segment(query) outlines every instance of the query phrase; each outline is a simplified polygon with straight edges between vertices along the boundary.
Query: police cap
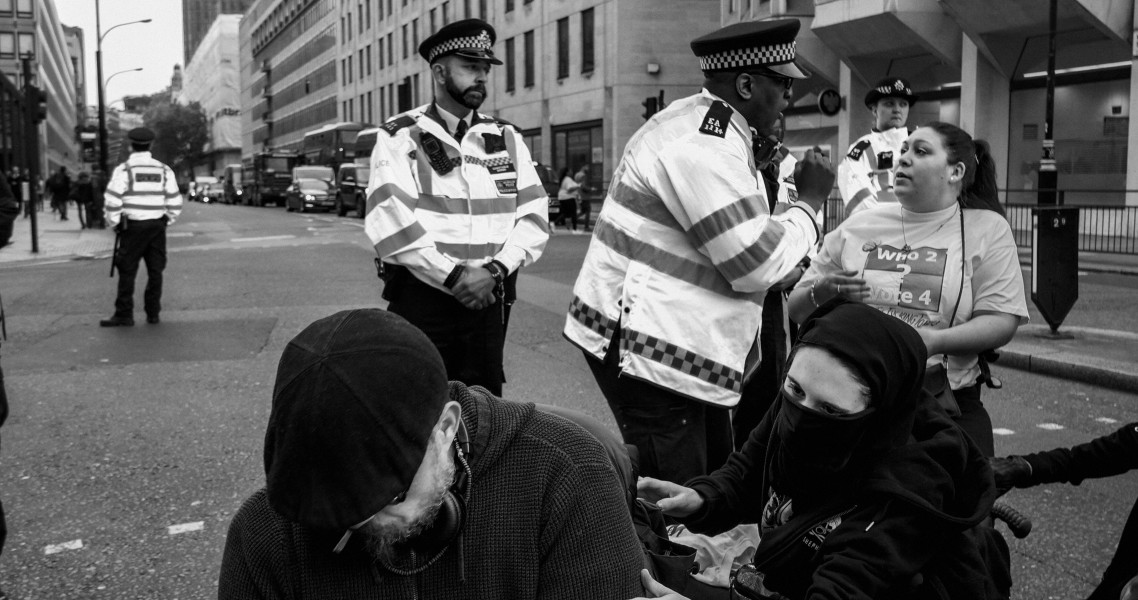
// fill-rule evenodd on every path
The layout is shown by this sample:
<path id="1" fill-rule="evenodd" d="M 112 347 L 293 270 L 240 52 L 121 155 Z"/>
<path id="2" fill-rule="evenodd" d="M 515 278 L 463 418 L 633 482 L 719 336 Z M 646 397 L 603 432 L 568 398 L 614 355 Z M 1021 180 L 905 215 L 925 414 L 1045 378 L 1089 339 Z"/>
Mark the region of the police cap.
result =
<path id="1" fill-rule="evenodd" d="M 148 144 L 153 142 L 155 138 L 155 134 L 151 129 L 144 127 L 137 127 L 128 132 L 127 136 L 130 142 L 137 144 Z"/>
<path id="2" fill-rule="evenodd" d="M 879 81 L 867 94 L 865 98 L 865 102 L 866 106 L 872 108 L 879 100 L 889 97 L 894 97 L 904 99 L 911 105 L 917 101 L 918 96 L 913 93 L 911 86 L 907 80 L 900 78 L 887 78 Z"/>
<path id="3" fill-rule="evenodd" d="M 496 39 L 495 29 L 488 23 L 479 19 L 465 19 L 447 25 L 423 41 L 418 48 L 420 55 L 430 63 L 444 56 L 453 55 L 482 60 L 495 65 L 503 64 L 501 60 L 495 58 L 491 48 Z"/>
<path id="4" fill-rule="evenodd" d="M 796 19 L 778 19 L 763 21 L 752 21 L 733 24 L 693 40 L 690 45 L 693 52 L 699 59 L 701 71 L 736 71 L 759 67 L 796 79 L 804 79 L 809 75 L 795 63 L 795 38 L 800 28 L 800 22 Z"/>

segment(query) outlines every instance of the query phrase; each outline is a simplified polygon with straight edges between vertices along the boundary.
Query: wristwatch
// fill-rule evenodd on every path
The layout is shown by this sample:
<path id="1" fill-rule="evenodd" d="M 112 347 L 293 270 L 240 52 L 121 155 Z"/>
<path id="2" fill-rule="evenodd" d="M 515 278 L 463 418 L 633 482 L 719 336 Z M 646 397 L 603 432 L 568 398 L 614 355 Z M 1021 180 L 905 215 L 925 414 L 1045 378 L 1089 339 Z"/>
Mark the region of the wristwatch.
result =
<path id="1" fill-rule="evenodd" d="M 492 261 L 482 266 L 488 270 L 495 281 L 496 284 L 502 284 L 507 275 L 506 271 L 502 265 L 496 261 Z"/>

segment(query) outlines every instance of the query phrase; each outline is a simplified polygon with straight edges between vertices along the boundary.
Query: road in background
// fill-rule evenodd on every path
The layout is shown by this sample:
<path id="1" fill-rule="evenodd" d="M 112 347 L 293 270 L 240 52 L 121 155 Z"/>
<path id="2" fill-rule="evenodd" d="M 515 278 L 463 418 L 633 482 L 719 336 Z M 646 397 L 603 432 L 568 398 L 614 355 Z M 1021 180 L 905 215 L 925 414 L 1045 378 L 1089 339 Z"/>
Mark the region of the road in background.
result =
<path id="1" fill-rule="evenodd" d="M 12 407 L 0 456 L 0 495 L 9 514 L 10 537 L 0 564 L 0 586 L 15 599 L 213 598 L 227 526 L 243 499 L 263 484 L 262 445 L 277 361 L 285 343 L 310 322 L 347 307 L 382 306 L 370 248 L 358 219 L 284 213 L 283 209 L 190 204 L 171 234 L 162 324 L 106 329 L 96 325 L 112 311 L 114 288 L 106 260 L 0 266 L 9 337 L 3 348 L 3 364 Z M 1008 500 L 1035 519 L 1036 530 L 1026 540 L 1013 542 L 1017 599 L 1085 597 L 1110 557 L 1128 509 L 1138 495 L 1138 478 L 1133 474 L 1108 480 L 1013 491 Z M 589 236 L 557 235 L 551 239 L 545 258 L 522 274 L 506 347 L 507 398 L 568 406 L 588 413 L 615 427 L 580 353 L 561 337 L 565 311 Z M 1027 451 L 1077 443 L 1138 420 L 1138 396 L 1001 368 L 1005 389 L 984 392 L 998 429 L 999 453 Z M 1082 297 L 1067 323 L 1087 327 L 1128 327 L 1120 300 L 1131 297 L 1137 278 L 1095 275 L 1083 278 Z"/>

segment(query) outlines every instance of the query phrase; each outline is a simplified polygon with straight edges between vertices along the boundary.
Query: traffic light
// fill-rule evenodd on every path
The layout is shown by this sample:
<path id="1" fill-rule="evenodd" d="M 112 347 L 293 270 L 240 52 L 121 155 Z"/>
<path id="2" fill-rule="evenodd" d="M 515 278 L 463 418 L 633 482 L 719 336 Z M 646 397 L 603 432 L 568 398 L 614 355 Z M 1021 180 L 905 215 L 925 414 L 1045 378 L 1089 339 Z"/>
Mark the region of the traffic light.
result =
<path id="1" fill-rule="evenodd" d="M 44 91 L 34 86 L 27 86 L 26 100 L 28 101 L 33 119 L 35 123 L 43 122 L 47 116 L 47 97 Z"/>
<path id="2" fill-rule="evenodd" d="M 649 96 L 641 103 L 645 107 L 645 111 L 642 115 L 645 120 L 650 119 L 659 109 L 659 105 L 657 97 L 653 96 Z"/>

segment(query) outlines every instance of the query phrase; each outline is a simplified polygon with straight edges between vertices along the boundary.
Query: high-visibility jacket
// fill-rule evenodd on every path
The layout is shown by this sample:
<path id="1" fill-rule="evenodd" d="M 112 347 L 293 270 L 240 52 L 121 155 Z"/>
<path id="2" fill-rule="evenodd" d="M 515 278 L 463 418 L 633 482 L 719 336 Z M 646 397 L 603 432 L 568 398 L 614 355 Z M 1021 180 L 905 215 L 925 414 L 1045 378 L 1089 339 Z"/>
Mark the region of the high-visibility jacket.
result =
<path id="1" fill-rule="evenodd" d="M 439 289 L 456 265 L 480 266 L 497 259 L 510 273 L 539 259 L 549 238 L 548 199 L 522 138 L 512 125 L 475 112 L 461 145 L 448 133 L 433 103 L 396 116 L 382 126 L 371 156 L 365 229 L 382 262 L 406 266 L 417 278 Z"/>
<path id="2" fill-rule="evenodd" d="M 152 220 L 166 217 L 168 224 L 173 224 L 182 210 L 183 202 L 173 170 L 168 166 L 152 157 L 151 152 L 133 152 L 125 162 L 116 167 L 105 190 L 104 216 L 109 225 L 116 226 L 124 216 L 130 220 Z"/>
<path id="3" fill-rule="evenodd" d="M 857 140 L 850 148 L 846 156 L 839 165 L 837 176 L 839 191 L 844 202 L 846 218 L 858 211 L 877 206 L 881 204 L 896 201 L 892 194 L 894 179 L 894 169 L 900 158 L 900 149 L 910 133 L 903 126 L 882 132 L 875 130 Z"/>
<path id="4" fill-rule="evenodd" d="M 758 363 L 757 340 L 765 291 L 791 271 L 818 239 L 814 210 L 797 200 L 782 215 L 771 217 L 765 187 L 760 184 L 752 150 L 752 131 L 742 114 L 705 89 L 698 94 L 676 101 L 653 117 L 632 138 L 614 175 L 576 284 L 563 335 L 586 352 L 601 360 L 610 343 L 618 343 L 621 374 L 641 379 L 687 397 L 725 407 L 736 405 L 745 379 Z"/>

